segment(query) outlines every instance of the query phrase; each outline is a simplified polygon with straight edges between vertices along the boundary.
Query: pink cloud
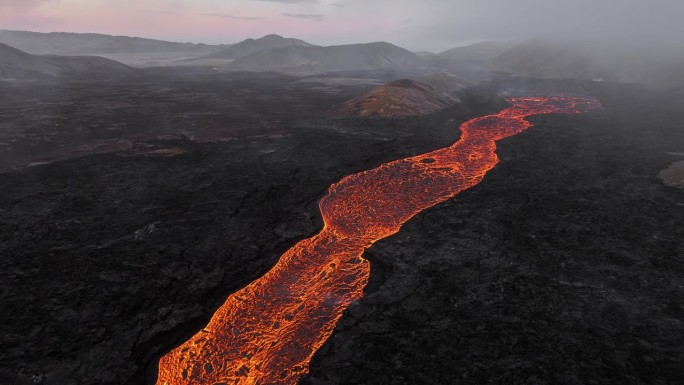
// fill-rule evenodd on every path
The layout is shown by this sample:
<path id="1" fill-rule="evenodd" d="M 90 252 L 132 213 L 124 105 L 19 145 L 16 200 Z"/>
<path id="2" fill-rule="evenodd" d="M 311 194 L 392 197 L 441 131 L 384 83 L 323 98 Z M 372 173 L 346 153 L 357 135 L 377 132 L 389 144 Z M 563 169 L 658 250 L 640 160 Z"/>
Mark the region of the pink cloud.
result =
<path id="1" fill-rule="evenodd" d="M 371 26 L 377 24 L 377 17 L 373 15 L 337 15 L 333 17 L 325 17 L 314 9 L 291 12 L 274 3 L 250 1 L 241 6 L 209 6 L 207 2 L 199 0 L 195 2 L 144 0 L 111 2 L 99 0 L 1 0 L 3 4 L 3 10 L 0 14 L 0 24 L 3 28 L 51 32 L 55 31 L 78 32 L 89 32 L 146 37 L 168 40 L 216 43 L 232 43 L 251 37 L 258 37 L 272 33 L 304 39 L 316 44 L 357 42 L 367 32 L 358 30 L 360 25 Z M 386 17 L 383 22 L 393 24 L 392 17 Z M 11 8 L 4 7 L 7 1 Z M 373 39 L 378 39 L 377 34 L 373 34 Z"/>
<path id="2" fill-rule="evenodd" d="M 46 5 L 53 4 L 58 4 L 61 0 L 3 0 L 2 5 L 3 11 L 23 11 L 30 10 L 34 8 Z"/>

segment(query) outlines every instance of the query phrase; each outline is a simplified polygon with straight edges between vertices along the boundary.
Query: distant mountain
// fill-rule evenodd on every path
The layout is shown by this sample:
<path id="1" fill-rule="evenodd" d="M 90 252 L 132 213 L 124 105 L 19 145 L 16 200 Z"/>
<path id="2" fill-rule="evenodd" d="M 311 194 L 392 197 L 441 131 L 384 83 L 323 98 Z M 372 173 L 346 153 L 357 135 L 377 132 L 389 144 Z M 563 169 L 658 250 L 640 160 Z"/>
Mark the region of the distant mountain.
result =
<path id="1" fill-rule="evenodd" d="M 313 46 L 306 47 L 302 46 L 292 46 L 265 50 L 236 60 L 227 67 L 237 69 L 260 70 L 292 70 L 309 73 L 332 71 L 365 70 L 371 70 L 385 68 L 414 68 L 426 65 L 425 61 L 417 55 L 407 50 L 388 43 L 380 42 L 379 43 L 359 44 L 323 47 Z"/>
<path id="2" fill-rule="evenodd" d="M 279 48 L 291 46 L 311 47 L 315 46 L 299 39 L 287 38 L 274 34 L 270 34 L 258 39 L 248 39 L 221 50 L 215 53 L 204 56 L 203 58 L 218 59 L 235 59 L 247 56 L 261 51 L 275 48 Z"/>
<path id="3" fill-rule="evenodd" d="M 494 41 L 485 41 L 477 43 L 454 48 L 435 54 L 425 57 L 425 59 L 430 61 L 434 67 L 446 70 L 457 75 L 462 78 L 477 82 L 483 81 L 491 78 L 495 74 L 492 68 L 493 59 L 509 49 L 514 45 L 513 43 Z"/>
<path id="4" fill-rule="evenodd" d="M 431 74 L 417 80 L 406 79 L 398 80 L 374 89 L 367 93 L 331 109 L 330 114 L 341 116 L 412 116 L 433 113 L 455 105 L 461 102 L 457 92 L 471 85 L 470 83 L 450 74 L 444 72 Z"/>
<path id="5" fill-rule="evenodd" d="M 483 41 L 471 45 L 453 48 L 440 53 L 437 56 L 441 59 L 455 60 L 462 62 L 482 62 L 491 60 L 514 47 L 516 43 L 493 41 Z"/>
<path id="6" fill-rule="evenodd" d="M 586 48 L 567 44 L 551 43 L 539 41 L 534 41 L 517 45 L 493 59 L 492 65 L 495 70 L 514 74 L 518 76 L 544 78 L 569 78 L 615 80 L 615 73 L 601 63 L 595 53 L 588 52 Z"/>
<path id="7" fill-rule="evenodd" d="M 45 55 L 32 55 L 4 44 L 0 43 L 0 79 L 37 79 L 64 76 L 72 76 L 87 73 L 99 73 L 104 72 L 109 74 L 116 72 L 129 70 L 130 68 L 118 62 L 100 57 L 88 56 L 67 56 Z"/>
<path id="8" fill-rule="evenodd" d="M 140 53 L 195 52 L 199 55 L 210 53 L 225 47 L 200 44 L 171 42 L 144 38 L 87 33 L 66 33 L 60 32 L 44 33 L 21 31 L 0 30 L 0 42 L 32 54 L 58 54 L 63 55 L 86 54 L 107 54 Z"/>
<path id="9" fill-rule="evenodd" d="M 573 78 L 600 81 L 608 81 L 626 83 L 637 83 L 667 89 L 674 89 L 684 85 L 684 49 L 679 46 L 653 46 L 599 43 L 593 44 L 575 44 L 544 41 L 532 41 L 517 45 L 493 59 L 491 65 L 492 69 L 499 72 L 505 72 L 522 77 L 551 78 Z"/>

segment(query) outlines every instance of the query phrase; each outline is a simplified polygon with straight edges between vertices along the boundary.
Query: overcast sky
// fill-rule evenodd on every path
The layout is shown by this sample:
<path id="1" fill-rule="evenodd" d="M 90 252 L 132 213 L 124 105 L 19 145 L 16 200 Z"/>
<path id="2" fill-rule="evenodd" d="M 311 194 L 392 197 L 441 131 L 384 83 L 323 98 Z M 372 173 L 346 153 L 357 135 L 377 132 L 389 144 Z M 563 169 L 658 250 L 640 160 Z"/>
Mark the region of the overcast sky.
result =
<path id="1" fill-rule="evenodd" d="M 414 50 L 438 51 L 484 39 L 517 40 L 542 37 L 587 40 L 611 40 L 655 42 L 684 45 L 684 0 L 377 0 L 0 0 L 0 29 L 9 29 L 42 31 L 94 32 L 184 41 L 215 43 L 233 43 L 249 37 L 258 37 L 271 33 L 300 38 L 313 43 L 325 45 L 378 41 L 387 41 Z"/>

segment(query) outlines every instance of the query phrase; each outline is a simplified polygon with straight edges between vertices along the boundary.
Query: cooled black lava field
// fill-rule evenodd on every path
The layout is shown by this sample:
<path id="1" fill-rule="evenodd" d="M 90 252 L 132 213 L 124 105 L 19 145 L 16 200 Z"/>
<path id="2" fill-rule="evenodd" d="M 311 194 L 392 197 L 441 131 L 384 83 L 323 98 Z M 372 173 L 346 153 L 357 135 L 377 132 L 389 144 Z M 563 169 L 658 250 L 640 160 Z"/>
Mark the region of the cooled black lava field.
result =
<path id="1" fill-rule="evenodd" d="M 332 118 L 325 113 L 335 105 L 369 90 L 371 86 L 329 86 L 276 74 L 214 73 L 209 70 L 153 69 L 109 80 L 82 79 L 57 82 L 0 82 L 3 103 L 0 130 L 0 332 L 0 384 L 154 384 L 158 358 L 202 328 L 227 296 L 266 272 L 289 247 L 323 227 L 316 205 L 329 186 L 343 177 L 394 160 L 444 147 L 458 139 L 460 122 L 507 108 L 500 94 L 569 94 L 597 98 L 604 108 L 579 115 L 548 115 L 531 118 L 535 127 L 498 143 L 499 165 L 478 185 L 412 219 L 399 233 L 374 245 L 365 255 L 372 263 L 371 279 L 364 298 L 348 308 L 331 337 L 313 359 L 304 384 L 675 384 L 684 377 L 684 191 L 664 185 L 657 173 L 681 159 L 684 151 L 684 99 L 681 94 L 608 83 L 501 78 L 463 91 L 461 104 L 433 115 L 401 118 Z"/>

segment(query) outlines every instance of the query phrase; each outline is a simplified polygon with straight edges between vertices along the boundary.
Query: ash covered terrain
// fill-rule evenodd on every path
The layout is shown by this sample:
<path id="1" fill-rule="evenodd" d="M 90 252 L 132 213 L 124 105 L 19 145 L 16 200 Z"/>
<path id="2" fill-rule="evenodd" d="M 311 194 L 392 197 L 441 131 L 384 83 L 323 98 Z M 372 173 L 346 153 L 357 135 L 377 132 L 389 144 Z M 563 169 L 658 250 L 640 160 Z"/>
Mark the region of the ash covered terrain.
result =
<path id="1" fill-rule="evenodd" d="M 681 190 L 664 186 L 655 174 L 674 158 L 665 152 L 682 143 L 681 110 L 667 95 L 650 94 L 641 89 L 617 86 L 590 87 L 605 108 L 577 117 L 547 116 L 532 119 L 536 127 L 499 143 L 497 151 L 502 161 L 481 184 L 413 219 L 393 238 L 379 242 L 366 253 L 373 267 L 366 297 L 348 309 L 333 336 L 312 360 L 311 374 L 303 384 L 452 384 L 513 383 L 577 384 L 598 383 L 665 384 L 677 383 L 684 375 L 682 270 L 684 258 L 684 198 Z"/>
<path id="2" fill-rule="evenodd" d="M 506 108 L 505 95 L 574 95 L 597 98 L 604 108 L 577 116 L 550 115 L 531 118 L 536 127 L 497 144 L 501 163 L 477 186 L 416 216 L 397 234 L 373 246 L 365 254 L 373 266 L 365 297 L 348 308 L 326 345 L 315 354 L 303 384 L 442 384 L 519 383 L 574 384 L 594 383 L 671 384 L 684 377 L 684 191 L 662 174 L 684 158 L 684 96 L 679 88 L 592 81 L 591 75 L 544 76 L 474 70 L 511 47 L 494 44 L 497 53 L 463 61 L 447 62 L 382 45 L 343 46 L 343 52 L 361 52 L 352 65 L 308 62 L 300 68 L 277 59 L 291 50 L 308 59 L 337 57 L 336 48 L 313 47 L 303 42 L 283 47 L 268 35 L 269 48 L 254 53 L 255 39 L 244 50 L 215 46 L 161 46 L 199 57 L 193 65 L 145 68 L 112 65 L 117 71 L 85 71 L 81 65 L 35 77 L 31 73 L 0 81 L 0 326 L 0 384 L 154 384 L 158 358 L 202 328 L 226 297 L 268 271 L 284 251 L 322 228 L 317 203 L 330 185 L 345 176 L 394 160 L 448 146 L 459 138 L 459 123 Z M 204 58 L 232 60 L 243 50 L 246 57 L 227 68 L 201 65 Z M 398 104 L 414 116 L 358 112 L 372 101 L 372 111 L 390 111 Z M 249 61 L 262 60 L 264 72 L 243 70 Z M 46 69 L 40 55 L 19 56 Z M 407 85 L 420 90 L 404 97 Z"/>

